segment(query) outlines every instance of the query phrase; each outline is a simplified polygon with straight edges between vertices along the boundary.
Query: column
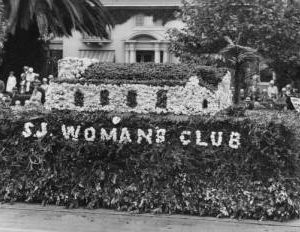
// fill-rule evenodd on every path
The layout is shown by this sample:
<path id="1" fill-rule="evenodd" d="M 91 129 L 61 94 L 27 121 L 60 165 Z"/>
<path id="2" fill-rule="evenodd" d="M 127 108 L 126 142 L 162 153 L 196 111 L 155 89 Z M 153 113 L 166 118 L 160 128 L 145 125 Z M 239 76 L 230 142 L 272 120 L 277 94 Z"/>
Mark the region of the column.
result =
<path id="1" fill-rule="evenodd" d="M 125 44 L 125 63 L 130 63 L 130 54 L 129 45 Z"/>
<path id="2" fill-rule="evenodd" d="M 136 55 L 135 44 L 130 44 L 130 52 L 129 50 L 130 56 L 129 54 L 130 59 L 130 63 L 136 63 Z"/>
<path id="3" fill-rule="evenodd" d="M 169 63 L 169 54 L 168 50 L 164 50 L 163 57 L 163 63 Z"/>
<path id="4" fill-rule="evenodd" d="M 157 63 L 160 63 L 160 46 L 157 42 L 157 44 L 155 44 L 155 61 L 153 62 Z"/>

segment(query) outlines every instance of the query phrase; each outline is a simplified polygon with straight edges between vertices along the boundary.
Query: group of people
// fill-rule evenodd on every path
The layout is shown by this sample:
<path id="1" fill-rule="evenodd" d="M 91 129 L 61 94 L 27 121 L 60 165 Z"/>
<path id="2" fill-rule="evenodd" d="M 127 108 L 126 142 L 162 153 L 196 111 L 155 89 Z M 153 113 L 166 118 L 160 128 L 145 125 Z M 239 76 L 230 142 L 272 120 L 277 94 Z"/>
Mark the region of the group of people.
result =
<path id="1" fill-rule="evenodd" d="M 293 110 L 295 109 L 291 101 L 291 97 L 297 97 L 298 93 L 298 90 L 292 87 L 292 84 L 288 84 L 281 89 L 281 91 L 278 90 L 278 88 L 275 83 L 276 83 L 276 75 L 277 74 L 273 73 L 272 79 L 269 83 L 268 87 L 263 89 L 262 92 L 259 87 L 260 86 L 258 86 L 260 82 L 259 77 L 257 74 L 252 77 L 252 81 L 246 92 L 244 89 L 241 89 L 241 99 L 245 101 L 247 106 L 251 108 L 255 107 L 254 106 L 254 102 L 256 105 L 260 105 L 264 103 L 271 103 L 271 105 L 280 105 L 284 107 L 282 108 L 289 110 Z"/>
<path id="2" fill-rule="evenodd" d="M 23 72 L 20 76 L 20 80 L 18 81 L 13 71 L 10 72 L 7 81 L 6 85 L 2 80 L 0 83 L 0 99 L 5 102 L 7 102 L 11 106 L 21 106 L 22 104 L 27 105 L 32 105 L 39 106 L 45 103 L 45 95 L 48 89 L 49 81 L 53 80 L 53 75 L 51 75 L 47 78 L 43 78 L 41 82 L 40 75 L 34 72 L 34 70 L 32 67 L 24 66 Z M 19 99 L 20 96 L 24 96 L 28 98 L 23 102 Z"/>

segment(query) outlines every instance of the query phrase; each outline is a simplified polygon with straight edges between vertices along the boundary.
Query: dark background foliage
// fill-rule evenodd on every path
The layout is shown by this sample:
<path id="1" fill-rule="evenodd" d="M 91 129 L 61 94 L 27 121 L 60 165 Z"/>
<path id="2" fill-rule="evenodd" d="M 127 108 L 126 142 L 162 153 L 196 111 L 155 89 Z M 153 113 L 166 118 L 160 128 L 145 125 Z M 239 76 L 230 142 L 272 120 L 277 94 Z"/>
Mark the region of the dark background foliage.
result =
<path id="1" fill-rule="evenodd" d="M 10 71 L 15 71 L 17 78 L 23 71 L 23 67 L 26 66 L 34 67 L 35 72 L 39 73 L 42 71 L 43 65 L 45 61 L 45 42 L 39 39 L 40 35 L 36 24 L 32 24 L 28 30 L 18 28 L 15 35 L 9 34 L 4 44 L 3 53 L 3 62 L 1 68 L 2 78 L 5 82 L 7 78 Z"/>
<path id="2" fill-rule="evenodd" d="M 222 117 L 189 117 L 125 114 L 121 115 L 122 121 L 118 128 L 128 127 L 131 132 L 133 142 L 137 139 L 133 130 L 159 127 L 168 129 L 166 143 L 161 145 L 142 143 L 122 144 L 107 142 L 102 142 L 98 139 L 94 142 L 85 142 L 81 134 L 77 142 L 65 140 L 62 136 L 61 125 L 80 125 L 84 128 L 94 126 L 98 132 L 101 127 L 108 129 L 116 126 L 111 123 L 114 114 L 100 113 L 88 114 L 65 111 L 39 115 L 29 121 L 36 124 L 46 121 L 53 136 L 47 136 L 39 141 L 33 138 L 25 139 L 20 135 L 24 125 L 29 119 L 25 117 L 16 120 L 11 117 L 5 117 L 0 122 L 0 144 L 2 148 L 0 152 L 0 199 L 5 202 L 20 201 L 64 205 L 68 207 L 110 208 L 125 211 L 163 213 L 184 213 L 193 215 L 261 219 L 265 218 L 277 220 L 294 218 L 299 215 L 299 184 L 297 180 L 297 156 L 291 148 L 291 135 L 284 126 L 272 120 L 262 120 L 258 123 L 248 118 Z M 218 148 L 211 147 L 205 148 L 197 146 L 193 143 L 185 147 L 181 145 L 179 137 L 182 130 L 202 130 L 207 141 L 211 131 L 224 131 L 224 145 Z M 242 135 L 242 148 L 235 150 L 228 147 L 228 136 L 231 131 L 239 131 Z"/>

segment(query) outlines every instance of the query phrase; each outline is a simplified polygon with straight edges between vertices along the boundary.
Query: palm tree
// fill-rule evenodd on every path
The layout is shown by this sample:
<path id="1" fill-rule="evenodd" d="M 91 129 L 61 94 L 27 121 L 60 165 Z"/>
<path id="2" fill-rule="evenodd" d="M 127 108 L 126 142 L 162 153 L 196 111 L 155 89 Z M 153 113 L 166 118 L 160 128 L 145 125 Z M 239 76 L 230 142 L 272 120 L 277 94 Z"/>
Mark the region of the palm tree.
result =
<path id="1" fill-rule="evenodd" d="M 1 0 L 0 5 L 4 6 L 6 12 L 6 16 L 8 20 L 8 28 L 7 26 L 8 33 L 14 34 L 18 28 L 21 29 L 28 30 L 33 23 L 37 24 L 40 34 L 49 33 L 49 32 L 53 33 L 57 36 L 70 36 L 75 28 L 77 31 L 91 35 L 103 37 L 107 36 L 107 26 L 112 24 L 112 21 L 99 0 Z"/>
<path id="2" fill-rule="evenodd" d="M 74 30 L 93 36 L 108 37 L 108 30 L 113 24 L 112 20 L 107 12 L 99 0 L 0 0 L 0 10 L 1 18 L 6 19 L 6 41 L 4 44 L 4 68 L 2 72 L 6 73 L 12 68 L 18 72 L 21 71 L 21 67 L 26 64 L 34 66 L 43 59 L 43 43 L 41 38 L 47 38 L 48 34 L 56 37 L 71 36 Z"/>
<path id="3" fill-rule="evenodd" d="M 243 68 L 245 64 L 253 62 L 256 62 L 260 57 L 255 49 L 248 47 L 239 45 L 233 42 L 229 37 L 225 37 L 225 39 L 228 43 L 228 44 L 225 48 L 221 50 L 219 54 L 220 54 L 227 65 L 227 67 L 233 68 L 235 73 L 234 76 L 234 94 L 233 98 L 234 104 L 239 104 L 240 96 L 240 90 L 242 79 L 244 76 Z"/>
<path id="4" fill-rule="evenodd" d="M 4 47 L 3 46 L 4 39 L 6 30 L 7 22 L 6 18 L 5 17 L 4 6 L 3 1 L 0 0 L 0 48 Z"/>

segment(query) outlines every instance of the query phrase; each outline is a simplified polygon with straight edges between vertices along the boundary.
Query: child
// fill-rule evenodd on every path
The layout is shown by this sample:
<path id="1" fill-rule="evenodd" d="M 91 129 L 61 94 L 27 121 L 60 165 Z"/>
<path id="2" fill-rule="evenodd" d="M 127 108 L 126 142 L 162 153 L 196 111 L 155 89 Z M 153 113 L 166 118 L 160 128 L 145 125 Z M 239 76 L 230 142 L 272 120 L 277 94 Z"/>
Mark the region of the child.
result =
<path id="1" fill-rule="evenodd" d="M 42 90 L 43 88 L 46 93 L 47 91 L 49 86 L 48 83 L 48 79 L 47 78 L 43 78 L 43 82 L 41 86 Z"/>

